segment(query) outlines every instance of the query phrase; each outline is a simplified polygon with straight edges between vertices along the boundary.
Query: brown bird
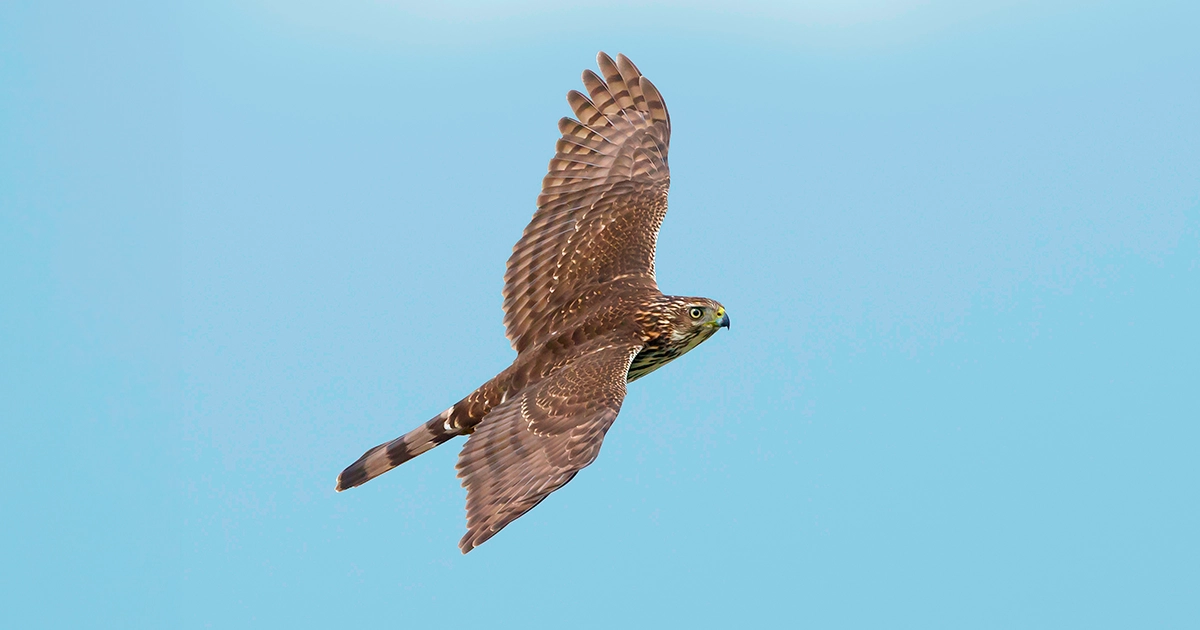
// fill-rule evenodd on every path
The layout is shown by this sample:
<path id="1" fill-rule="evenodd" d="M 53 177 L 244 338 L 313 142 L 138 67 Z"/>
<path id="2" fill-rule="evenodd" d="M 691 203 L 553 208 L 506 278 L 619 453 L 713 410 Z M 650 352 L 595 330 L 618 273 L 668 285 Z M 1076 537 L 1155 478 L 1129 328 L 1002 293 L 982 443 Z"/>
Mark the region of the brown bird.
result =
<path id="1" fill-rule="evenodd" d="M 566 97 L 577 118 L 559 120 L 561 135 L 537 200 L 537 210 L 509 258 L 503 291 L 506 335 L 518 354 L 513 364 L 453 406 L 401 437 L 372 448 L 337 477 L 338 492 L 362 484 L 459 435 L 469 435 L 456 466 L 467 492 L 467 532 L 459 543 L 463 554 L 478 546 L 547 497 L 595 460 L 604 436 L 615 419 L 626 393 L 626 385 L 693 349 L 731 321 L 721 304 L 706 298 L 666 296 L 658 290 L 654 273 L 656 239 L 667 209 L 670 118 L 659 92 L 623 54 L 614 60 L 601 51 L 598 62 L 603 78 L 588 69 L 581 77 L 589 95 L 572 90 Z"/>

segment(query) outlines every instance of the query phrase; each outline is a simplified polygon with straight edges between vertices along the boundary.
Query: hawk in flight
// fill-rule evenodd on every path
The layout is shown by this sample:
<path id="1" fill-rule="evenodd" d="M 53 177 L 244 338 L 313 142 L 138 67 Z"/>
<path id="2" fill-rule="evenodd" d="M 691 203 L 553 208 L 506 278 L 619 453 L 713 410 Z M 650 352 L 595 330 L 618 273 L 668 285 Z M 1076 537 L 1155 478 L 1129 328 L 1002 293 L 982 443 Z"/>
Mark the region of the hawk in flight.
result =
<path id="1" fill-rule="evenodd" d="M 457 436 L 469 435 L 455 466 L 467 492 L 467 532 L 459 543 L 463 554 L 478 546 L 568 482 L 596 458 L 606 432 L 617 417 L 628 384 L 694 348 L 731 322 L 722 305 L 707 298 L 664 296 L 655 284 L 654 261 L 657 235 L 667 209 L 670 118 L 658 89 L 624 56 L 597 55 L 601 76 L 589 70 L 581 76 L 588 93 L 570 91 L 566 97 L 577 119 L 562 118 L 558 125 L 562 134 L 537 200 L 537 209 L 508 261 L 503 290 L 506 334 L 518 354 L 512 365 L 445 411 L 401 437 L 371 448 L 337 477 L 338 492 L 362 484 Z"/>

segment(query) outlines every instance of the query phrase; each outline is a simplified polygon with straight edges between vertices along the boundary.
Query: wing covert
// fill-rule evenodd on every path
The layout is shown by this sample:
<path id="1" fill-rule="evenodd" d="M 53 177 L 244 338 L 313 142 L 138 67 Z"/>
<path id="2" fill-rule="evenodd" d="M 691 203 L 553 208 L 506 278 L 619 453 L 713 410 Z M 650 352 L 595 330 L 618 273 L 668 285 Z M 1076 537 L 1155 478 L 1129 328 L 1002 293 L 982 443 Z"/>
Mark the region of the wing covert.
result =
<path id="1" fill-rule="evenodd" d="M 572 90 L 567 98 L 577 119 L 564 118 L 558 123 L 562 136 L 543 182 L 535 213 L 508 261 L 504 289 L 505 328 L 513 348 L 520 352 L 546 339 L 549 317 L 595 286 L 619 279 L 654 287 L 654 258 L 657 235 L 666 212 L 669 175 L 667 159 L 670 131 L 670 118 L 660 93 L 625 56 L 619 55 L 615 61 L 602 52 L 597 57 L 603 78 L 589 70 L 582 73 L 587 95 Z"/>

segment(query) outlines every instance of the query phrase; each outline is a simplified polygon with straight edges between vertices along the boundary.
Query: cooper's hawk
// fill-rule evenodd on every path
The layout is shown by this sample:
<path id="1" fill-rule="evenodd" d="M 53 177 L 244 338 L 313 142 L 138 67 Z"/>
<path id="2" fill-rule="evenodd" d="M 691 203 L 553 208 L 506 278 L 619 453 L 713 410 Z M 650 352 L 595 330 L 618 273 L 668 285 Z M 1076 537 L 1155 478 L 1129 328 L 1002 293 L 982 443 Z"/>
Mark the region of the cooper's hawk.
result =
<path id="1" fill-rule="evenodd" d="M 506 334 L 518 354 L 512 365 L 456 404 L 402 437 L 372 448 L 338 476 L 337 491 L 357 486 L 459 435 L 469 435 L 456 466 L 467 492 L 467 532 L 459 544 L 464 554 L 479 545 L 569 481 L 596 458 L 606 431 L 616 418 L 626 392 L 626 385 L 691 350 L 731 322 L 720 303 L 704 298 L 664 296 L 655 283 L 654 260 L 657 235 L 667 209 L 670 118 L 659 92 L 623 54 L 614 59 L 601 52 L 597 58 L 603 78 L 588 69 L 582 76 L 588 95 L 572 90 L 566 97 L 577 118 L 559 120 L 561 136 L 537 201 L 537 209 L 508 261 L 503 292 Z"/>

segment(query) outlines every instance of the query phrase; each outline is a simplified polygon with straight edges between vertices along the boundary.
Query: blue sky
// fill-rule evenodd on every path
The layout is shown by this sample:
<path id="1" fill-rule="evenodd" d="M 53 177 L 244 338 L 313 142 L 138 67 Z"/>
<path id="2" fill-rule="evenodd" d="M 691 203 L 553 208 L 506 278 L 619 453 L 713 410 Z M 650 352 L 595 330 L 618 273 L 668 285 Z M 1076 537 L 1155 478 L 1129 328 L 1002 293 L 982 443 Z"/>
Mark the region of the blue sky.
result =
<path id="1" fill-rule="evenodd" d="M 228 628 L 360 626 L 970 628 L 1196 627 L 1199 623 L 1200 369 L 1200 13 L 1192 3 L 1044 2 L 671 3 L 405 3 L 209 2 L 204 8 L 126 3 L 5 3 L 0 13 L 0 465 L 10 482 L 0 523 L 0 613 L 7 627 Z M 334 477 L 366 448 L 404 432 L 457 400 L 512 361 L 499 310 L 504 261 L 528 219 L 571 90 L 599 50 L 627 53 L 662 91 L 673 116 L 671 209 L 659 240 L 658 279 L 665 292 L 714 297 L 729 308 L 734 328 L 635 385 L 594 466 L 468 557 L 459 554 L 464 494 L 452 470 L 458 443 L 438 449 L 359 489 L 335 495 Z"/>

